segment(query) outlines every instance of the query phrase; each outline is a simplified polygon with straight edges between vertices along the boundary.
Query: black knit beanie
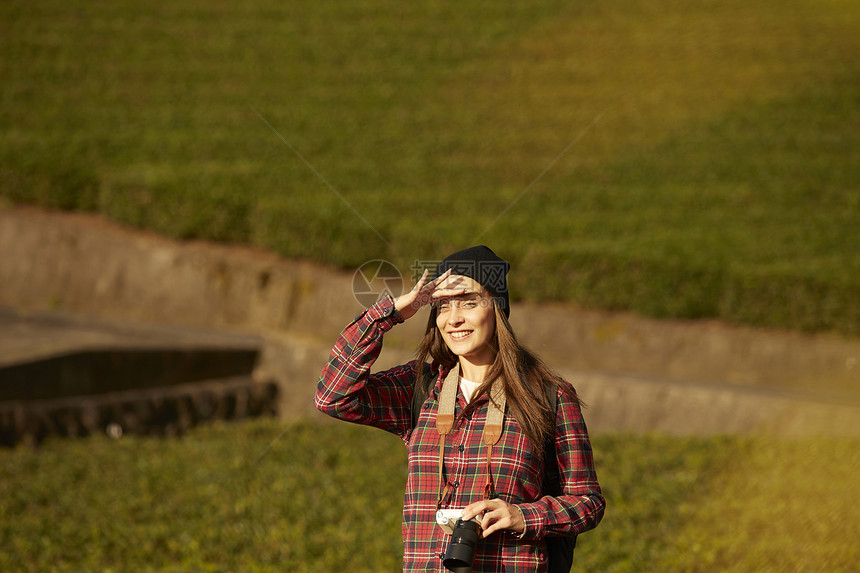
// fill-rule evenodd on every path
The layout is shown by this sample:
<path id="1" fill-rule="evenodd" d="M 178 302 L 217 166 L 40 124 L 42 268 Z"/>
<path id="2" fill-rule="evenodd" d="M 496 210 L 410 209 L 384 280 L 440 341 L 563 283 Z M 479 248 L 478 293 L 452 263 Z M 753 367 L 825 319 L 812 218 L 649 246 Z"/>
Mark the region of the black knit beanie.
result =
<path id="1" fill-rule="evenodd" d="M 482 245 L 465 249 L 451 254 L 438 264 L 435 270 L 434 279 L 452 268 L 452 274 L 465 276 L 473 279 L 489 291 L 506 317 L 510 315 L 510 308 L 506 275 L 510 268 L 510 264 L 496 255 L 490 248 Z"/>

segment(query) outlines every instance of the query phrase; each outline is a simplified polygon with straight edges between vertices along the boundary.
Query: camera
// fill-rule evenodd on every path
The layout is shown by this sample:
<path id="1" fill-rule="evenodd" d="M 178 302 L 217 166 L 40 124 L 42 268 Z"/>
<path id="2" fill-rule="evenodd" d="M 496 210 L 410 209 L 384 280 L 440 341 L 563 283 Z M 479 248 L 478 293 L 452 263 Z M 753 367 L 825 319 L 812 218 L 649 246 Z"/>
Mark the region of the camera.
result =
<path id="1" fill-rule="evenodd" d="M 443 564 L 447 569 L 456 573 L 471 573 L 474 560 L 475 552 L 480 535 L 481 527 L 476 517 L 466 521 L 462 519 L 462 510 L 453 510 L 449 509 L 437 511 L 437 524 L 447 533 L 451 535 L 451 540 L 443 559 Z"/>

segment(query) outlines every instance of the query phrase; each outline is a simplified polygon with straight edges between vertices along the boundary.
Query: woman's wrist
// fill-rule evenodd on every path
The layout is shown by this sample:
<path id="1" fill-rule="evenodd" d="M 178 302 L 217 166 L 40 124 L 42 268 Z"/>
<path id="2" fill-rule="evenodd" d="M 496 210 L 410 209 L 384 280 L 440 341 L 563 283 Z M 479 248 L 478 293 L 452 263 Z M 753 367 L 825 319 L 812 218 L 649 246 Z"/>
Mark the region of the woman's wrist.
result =
<path id="1" fill-rule="evenodd" d="M 522 530 L 518 532 L 514 530 L 515 538 L 517 539 L 521 539 L 525 536 L 526 528 L 525 516 L 522 510 L 518 505 L 514 504 L 513 506 L 518 513 L 520 517 L 520 521 L 522 524 Z"/>

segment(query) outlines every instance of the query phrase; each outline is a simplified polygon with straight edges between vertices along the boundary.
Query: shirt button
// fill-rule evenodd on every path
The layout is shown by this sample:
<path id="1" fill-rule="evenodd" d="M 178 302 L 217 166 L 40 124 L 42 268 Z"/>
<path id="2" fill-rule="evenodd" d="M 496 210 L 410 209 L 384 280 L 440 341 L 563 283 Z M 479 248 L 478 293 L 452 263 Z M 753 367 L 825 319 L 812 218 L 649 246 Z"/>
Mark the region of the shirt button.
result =
<path id="1" fill-rule="evenodd" d="M 465 449 L 463 444 L 460 444 L 458 447 L 460 453 L 464 452 L 464 448 Z"/>
<path id="2" fill-rule="evenodd" d="M 456 481 L 452 484 L 454 488 L 458 488 L 459 486 L 459 481 Z"/>

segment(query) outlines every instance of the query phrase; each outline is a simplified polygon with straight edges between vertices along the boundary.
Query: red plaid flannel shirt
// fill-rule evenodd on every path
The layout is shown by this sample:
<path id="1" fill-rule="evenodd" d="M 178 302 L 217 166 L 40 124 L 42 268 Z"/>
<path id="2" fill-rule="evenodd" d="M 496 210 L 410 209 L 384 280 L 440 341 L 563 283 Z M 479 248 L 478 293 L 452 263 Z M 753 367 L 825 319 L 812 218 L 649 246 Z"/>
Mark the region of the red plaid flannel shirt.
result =
<path id="1" fill-rule="evenodd" d="M 445 571 L 440 557 L 445 553 L 450 537 L 435 524 L 435 506 L 438 495 L 438 452 L 440 438 L 435 425 L 438 397 L 446 372 L 442 372 L 423 407 L 416 428 L 411 427 L 411 401 L 415 378 L 414 361 L 373 375 L 369 370 L 381 350 L 384 333 L 403 320 L 386 297 L 365 311 L 341 333 L 322 372 L 315 398 L 315 407 L 328 415 L 351 422 L 374 426 L 401 436 L 408 450 L 408 474 L 403 506 L 402 532 L 404 541 L 403 570 L 408 572 Z M 531 445 L 510 413 L 505 418 L 503 434 L 493 449 L 491 463 L 497 494 L 502 499 L 519 507 L 525 519 L 526 529 L 522 536 L 509 532 L 499 532 L 479 542 L 474 565 L 474 572 L 546 572 L 545 536 L 554 535 L 575 535 L 594 528 L 603 516 L 604 502 L 596 476 L 587 430 L 578 405 L 564 392 L 558 392 L 556 445 L 563 495 L 556 497 L 542 496 L 541 485 L 544 469 L 532 454 L 542 445 Z M 442 503 L 442 508 L 460 508 L 482 499 L 486 478 L 486 450 L 482 440 L 487 398 L 482 397 L 472 415 L 456 424 L 445 440 L 444 476 L 452 488 Z M 466 405 L 461 392 L 457 399 L 457 414 Z"/>

